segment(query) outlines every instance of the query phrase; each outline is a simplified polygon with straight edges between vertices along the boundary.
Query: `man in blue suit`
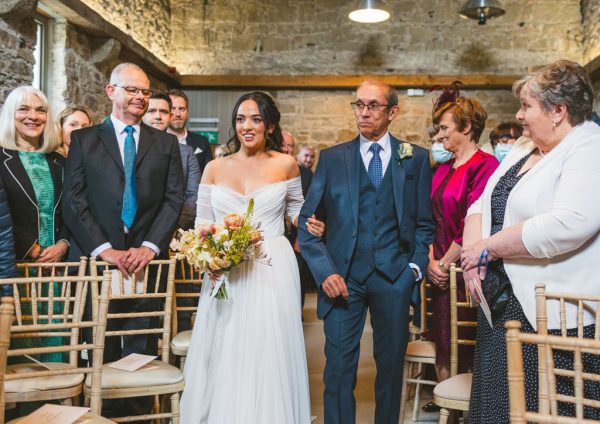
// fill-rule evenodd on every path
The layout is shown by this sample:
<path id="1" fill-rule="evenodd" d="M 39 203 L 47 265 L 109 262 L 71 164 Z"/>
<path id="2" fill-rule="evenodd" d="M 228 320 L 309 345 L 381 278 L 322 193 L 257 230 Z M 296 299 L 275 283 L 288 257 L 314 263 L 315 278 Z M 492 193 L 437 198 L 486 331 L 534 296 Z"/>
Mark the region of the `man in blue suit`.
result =
<path id="1" fill-rule="evenodd" d="M 368 308 L 370 313 L 377 374 L 375 384 L 375 424 L 398 424 L 404 355 L 408 339 L 409 310 L 411 295 L 428 264 L 428 246 L 433 241 L 434 231 L 430 198 L 431 177 L 428 150 L 398 140 L 389 134 L 388 126 L 398 113 L 398 96 L 393 88 L 379 81 L 366 81 L 356 91 L 356 101 L 352 103 L 360 135 L 353 140 L 322 151 L 308 194 L 300 215 L 299 236 L 301 251 L 319 286 L 317 314 L 324 322 L 326 364 L 324 374 L 324 412 L 326 424 L 355 424 L 355 401 L 354 396 L 361 338 Z M 319 210 L 327 222 L 327 233 L 324 240 L 311 235 L 306 229 L 306 219 Z"/>

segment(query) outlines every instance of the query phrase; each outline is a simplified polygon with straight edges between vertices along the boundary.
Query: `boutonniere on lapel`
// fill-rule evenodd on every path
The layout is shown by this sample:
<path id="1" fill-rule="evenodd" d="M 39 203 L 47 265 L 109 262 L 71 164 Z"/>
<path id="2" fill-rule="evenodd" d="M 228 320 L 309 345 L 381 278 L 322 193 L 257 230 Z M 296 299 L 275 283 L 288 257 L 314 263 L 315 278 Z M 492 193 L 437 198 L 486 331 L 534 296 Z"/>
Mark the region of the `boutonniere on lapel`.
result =
<path id="1" fill-rule="evenodd" d="M 404 142 L 405 143 L 401 143 L 397 151 L 398 157 L 398 164 L 400 164 L 400 161 L 410 158 L 413 156 L 413 147 L 410 143 Z"/>

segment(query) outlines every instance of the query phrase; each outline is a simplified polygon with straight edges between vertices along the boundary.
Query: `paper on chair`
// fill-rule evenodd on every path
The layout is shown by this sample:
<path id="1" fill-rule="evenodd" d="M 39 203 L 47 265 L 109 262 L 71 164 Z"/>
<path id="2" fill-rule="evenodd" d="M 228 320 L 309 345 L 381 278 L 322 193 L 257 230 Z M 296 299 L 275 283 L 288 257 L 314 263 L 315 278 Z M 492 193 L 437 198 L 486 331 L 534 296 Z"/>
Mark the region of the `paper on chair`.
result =
<path id="1" fill-rule="evenodd" d="M 90 408 L 84 407 L 77 407 L 52 404 L 46 404 L 41 407 L 29 415 L 23 418 L 19 422 L 19 424 L 72 424 L 88 412 Z"/>
<path id="2" fill-rule="evenodd" d="M 483 294 L 480 284 L 473 284 L 474 287 L 477 294 L 477 296 L 480 300 L 479 306 L 480 306 L 491 328 L 493 328 L 492 318 L 491 315 L 491 311 L 487 302 Z"/>
<path id="3" fill-rule="evenodd" d="M 133 372 L 144 366 L 156 358 L 158 356 L 145 355 L 141 354 L 133 353 L 115 362 L 108 365 L 110 367 L 126 371 Z"/>
<path id="4" fill-rule="evenodd" d="M 121 274 L 119 270 L 114 269 L 110 271 L 112 275 L 111 284 L 111 290 L 113 295 L 129 295 L 133 294 L 132 276 L 136 277 L 135 278 L 135 293 L 137 294 L 144 293 L 144 270 L 141 271 L 135 274 L 127 275 L 123 275 L 123 292 L 121 292 L 120 287 L 119 281 Z"/>

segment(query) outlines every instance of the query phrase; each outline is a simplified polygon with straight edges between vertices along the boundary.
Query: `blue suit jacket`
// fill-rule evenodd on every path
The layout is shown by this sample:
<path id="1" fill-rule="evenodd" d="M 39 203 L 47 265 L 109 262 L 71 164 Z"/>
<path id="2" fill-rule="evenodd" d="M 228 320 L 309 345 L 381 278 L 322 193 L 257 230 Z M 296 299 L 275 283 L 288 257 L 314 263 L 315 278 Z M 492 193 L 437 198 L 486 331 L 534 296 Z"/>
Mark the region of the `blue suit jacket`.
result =
<path id="1" fill-rule="evenodd" d="M 346 278 L 352 256 L 356 247 L 358 224 L 359 196 L 359 167 L 364 166 L 359 151 L 359 137 L 351 141 L 336 145 L 321 152 L 318 164 L 307 196 L 300 214 L 298 229 L 301 252 L 313 274 L 319 287 L 318 316 L 323 317 L 333 305 L 334 301 L 324 294 L 320 288 L 321 283 L 330 275 L 339 274 Z M 390 135 L 392 155 L 388 168 L 392 173 L 393 189 L 397 220 L 399 224 L 401 243 L 405 244 L 411 262 L 419 266 L 422 272 L 427 271 L 429 244 L 433 241 L 435 225 L 432 216 L 430 193 L 431 187 L 431 174 L 428 151 L 413 144 L 413 156 L 400 159 L 398 153 L 400 141 Z M 327 225 L 325 240 L 314 236 L 307 231 L 305 221 L 319 209 Z"/>

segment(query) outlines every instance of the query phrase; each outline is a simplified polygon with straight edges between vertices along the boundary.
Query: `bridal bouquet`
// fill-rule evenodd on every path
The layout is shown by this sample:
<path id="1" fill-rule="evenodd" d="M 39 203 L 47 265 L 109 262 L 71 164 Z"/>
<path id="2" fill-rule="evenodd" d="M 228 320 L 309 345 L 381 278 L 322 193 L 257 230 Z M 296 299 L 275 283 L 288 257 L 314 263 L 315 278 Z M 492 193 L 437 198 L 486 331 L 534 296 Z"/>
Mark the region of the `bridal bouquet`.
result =
<path id="1" fill-rule="evenodd" d="M 245 215 L 231 214 L 226 216 L 222 224 L 196 225 L 195 229 L 186 231 L 179 229 L 180 238 L 172 241 L 170 247 L 176 254 L 176 259 L 185 258 L 193 266 L 203 272 L 207 272 L 211 281 L 211 298 L 227 300 L 229 283 L 228 274 L 231 268 L 247 260 L 257 260 L 270 265 L 270 260 L 263 252 L 261 247 L 262 235 L 258 225 L 254 227 L 251 222 L 255 200 L 251 199 Z"/>

